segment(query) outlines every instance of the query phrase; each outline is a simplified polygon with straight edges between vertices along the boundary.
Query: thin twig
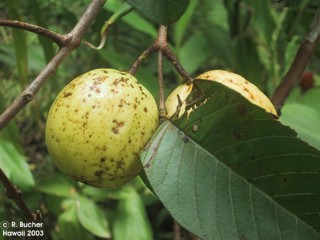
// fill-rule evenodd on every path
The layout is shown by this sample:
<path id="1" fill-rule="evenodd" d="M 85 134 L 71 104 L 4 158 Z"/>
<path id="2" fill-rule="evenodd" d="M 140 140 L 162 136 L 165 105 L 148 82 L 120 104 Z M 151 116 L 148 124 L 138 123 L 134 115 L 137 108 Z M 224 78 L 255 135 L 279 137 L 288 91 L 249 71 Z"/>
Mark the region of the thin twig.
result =
<path id="1" fill-rule="evenodd" d="M 163 55 L 167 58 L 176 70 L 182 77 L 185 83 L 186 82 L 188 84 L 192 82 L 192 78 L 191 77 L 183 67 L 180 63 L 173 51 L 168 46 L 162 49 L 162 51 Z"/>
<path id="2" fill-rule="evenodd" d="M 181 240 L 181 227 L 174 219 L 174 235 L 173 239 L 176 240 Z"/>
<path id="3" fill-rule="evenodd" d="M 0 169 L 0 181 L 3 185 L 4 187 L 8 198 L 14 201 L 19 208 L 26 220 L 30 222 L 35 222 L 40 220 L 39 216 L 41 216 L 41 213 L 40 215 L 38 210 L 37 213 L 38 214 L 33 214 L 29 209 L 22 197 L 22 193 L 21 192 L 16 186 L 12 185 L 10 181 L 1 168 Z"/>
<path id="4" fill-rule="evenodd" d="M 130 74 L 134 75 L 144 59 L 148 57 L 151 53 L 153 53 L 157 51 L 161 51 L 162 55 L 164 55 L 169 61 L 173 66 L 178 73 L 182 76 L 183 80 L 188 84 L 192 82 L 192 78 L 191 77 L 183 67 L 180 63 L 175 54 L 170 48 L 168 45 L 166 36 L 164 39 L 163 34 L 165 33 L 159 33 L 158 37 L 155 42 L 144 51 L 133 64 L 129 71 Z"/>
<path id="5" fill-rule="evenodd" d="M 158 50 L 156 45 L 154 44 L 153 44 L 147 48 L 137 59 L 131 67 L 129 71 L 129 72 L 131 75 L 135 75 L 136 72 L 138 68 L 144 59 L 148 57 L 151 54 L 157 51 Z"/>
<path id="6" fill-rule="evenodd" d="M 158 75 L 159 95 L 159 113 L 160 121 L 161 121 L 166 118 L 165 98 L 164 93 L 163 74 L 163 55 L 161 49 L 162 48 L 159 48 L 158 53 Z M 162 25 L 159 27 L 159 31 L 158 42 L 161 42 L 160 45 L 167 45 L 167 27 Z"/>
<path id="7" fill-rule="evenodd" d="M 27 104 L 31 101 L 42 86 L 54 73 L 58 67 L 69 54 L 80 45 L 82 39 L 86 31 L 99 12 L 102 8 L 106 1 L 107 0 L 92 0 L 92 1 L 84 13 L 81 17 L 76 25 L 69 34 L 65 35 L 68 40 L 67 44 L 61 48 L 36 78 L 15 100 L 0 116 L 0 130 L 4 128 Z"/>
<path id="8" fill-rule="evenodd" d="M 316 47 L 320 40 L 320 8 L 316 15 L 312 24 L 309 32 L 300 46 L 290 68 L 284 77 L 282 82 L 277 88 L 272 96 L 271 100 L 275 107 L 278 112 L 280 112 L 282 106 L 294 87 L 298 84 L 301 77 L 310 59 L 316 48 Z"/>
<path id="9" fill-rule="evenodd" d="M 42 36 L 47 38 L 54 42 L 60 47 L 61 47 L 67 44 L 69 38 L 68 37 L 64 35 L 58 34 L 45 28 L 35 25 L 28 23 L 15 20 L 4 19 L 0 19 L 0 26 L 4 26 L 9 27 L 20 29 L 35 33 Z"/>

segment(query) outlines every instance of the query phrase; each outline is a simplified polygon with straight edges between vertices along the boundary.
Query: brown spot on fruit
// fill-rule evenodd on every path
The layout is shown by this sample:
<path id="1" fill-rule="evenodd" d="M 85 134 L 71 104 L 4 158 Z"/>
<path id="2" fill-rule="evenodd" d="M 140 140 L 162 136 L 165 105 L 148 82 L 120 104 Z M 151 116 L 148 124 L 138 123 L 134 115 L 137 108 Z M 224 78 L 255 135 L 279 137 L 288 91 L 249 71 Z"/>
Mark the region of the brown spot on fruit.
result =
<path id="1" fill-rule="evenodd" d="M 118 134 L 119 132 L 118 128 L 114 127 L 113 129 L 112 127 L 112 131 L 114 134 Z"/>
<path id="2" fill-rule="evenodd" d="M 68 93 L 64 93 L 63 97 L 66 98 L 72 95 L 72 93 L 70 92 L 66 92 Z"/>
<path id="3" fill-rule="evenodd" d="M 103 172 L 102 170 L 99 170 L 95 172 L 95 176 L 100 177 L 102 176 Z"/>

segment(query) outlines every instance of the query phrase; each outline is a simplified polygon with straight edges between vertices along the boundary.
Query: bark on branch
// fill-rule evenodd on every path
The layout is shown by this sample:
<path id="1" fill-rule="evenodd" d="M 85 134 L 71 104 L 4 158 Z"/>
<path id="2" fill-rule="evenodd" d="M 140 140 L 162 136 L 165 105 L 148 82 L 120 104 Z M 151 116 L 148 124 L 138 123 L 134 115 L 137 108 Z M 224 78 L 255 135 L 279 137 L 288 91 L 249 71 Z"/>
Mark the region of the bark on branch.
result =
<path id="1" fill-rule="evenodd" d="M 284 77 L 282 82 L 277 88 L 272 96 L 271 100 L 275 107 L 279 113 L 285 101 L 291 92 L 294 87 L 298 84 L 301 77 L 306 67 L 320 40 L 320 8 L 316 15 L 312 24 L 309 32 L 300 46 L 290 68 Z"/>
<path id="2" fill-rule="evenodd" d="M 41 214 L 40 216 L 39 212 L 35 214 L 30 211 L 23 199 L 21 191 L 15 186 L 13 185 L 3 171 L 0 168 L 0 181 L 5 188 L 6 193 L 8 198 L 14 201 L 19 208 L 24 217 L 25 217 L 26 221 L 33 222 L 39 221 L 41 218 Z"/>
<path id="3" fill-rule="evenodd" d="M 35 25 L 15 20 L 4 19 L 0 19 L 0 26 L 10 27 L 24 30 L 35 33 L 42 36 L 47 38 L 54 42 L 60 47 L 61 47 L 65 46 L 68 41 L 69 38 L 65 35 L 58 34 L 45 28 Z"/>

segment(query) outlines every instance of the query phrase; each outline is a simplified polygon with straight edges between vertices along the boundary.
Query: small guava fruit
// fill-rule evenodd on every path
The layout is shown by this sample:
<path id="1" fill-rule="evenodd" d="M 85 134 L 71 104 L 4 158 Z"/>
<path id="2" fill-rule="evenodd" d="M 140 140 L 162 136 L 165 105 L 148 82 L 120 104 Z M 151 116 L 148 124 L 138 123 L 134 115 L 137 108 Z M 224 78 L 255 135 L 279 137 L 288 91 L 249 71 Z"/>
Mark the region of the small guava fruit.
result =
<path id="1" fill-rule="evenodd" d="M 140 173 L 142 167 L 139 157 L 141 151 L 151 138 L 158 125 L 158 110 L 157 105 L 153 97 L 147 89 L 138 83 L 137 79 L 128 73 L 110 69 L 95 69 L 76 78 L 63 88 L 56 98 L 48 114 L 45 132 L 48 151 L 55 165 L 63 172 L 69 175 L 74 179 L 92 186 L 114 189 L 121 186 Z"/>
<path id="2" fill-rule="evenodd" d="M 267 96 L 262 92 L 254 85 L 241 76 L 237 74 L 228 71 L 220 70 L 212 70 L 201 74 L 194 80 L 206 80 L 215 81 L 220 83 L 236 91 L 251 102 L 256 105 L 262 108 L 267 112 L 271 113 L 277 117 L 277 113 L 273 105 Z M 179 110 L 178 118 L 185 112 L 185 105 L 186 99 L 192 90 L 193 86 L 192 84 L 184 84 L 177 87 L 168 97 L 165 103 L 168 117 L 172 116 Z"/>

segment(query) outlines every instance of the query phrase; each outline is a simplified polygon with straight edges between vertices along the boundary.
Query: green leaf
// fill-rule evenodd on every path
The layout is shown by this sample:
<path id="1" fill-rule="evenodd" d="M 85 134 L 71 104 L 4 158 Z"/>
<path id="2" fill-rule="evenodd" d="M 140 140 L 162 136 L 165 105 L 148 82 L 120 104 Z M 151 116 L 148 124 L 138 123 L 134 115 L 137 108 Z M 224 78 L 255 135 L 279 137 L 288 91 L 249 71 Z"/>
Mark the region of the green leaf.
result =
<path id="1" fill-rule="evenodd" d="M 299 239 L 295 231 L 303 229 L 309 234 L 314 234 L 314 239 L 319 236 L 314 229 L 319 230 L 319 226 L 320 152 L 299 139 L 293 130 L 283 125 L 262 109 L 253 104 L 236 92 L 216 82 L 204 81 L 195 81 L 196 86 L 187 100 L 187 110 L 199 105 L 188 117 L 186 113 L 178 120 L 174 122 L 184 133 L 180 132 L 173 126 L 168 123 L 159 130 L 142 159 L 149 180 L 156 194 L 178 221 L 189 230 L 206 239 L 213 239 L 217 233 L 218 239 L 237 239 L 243 235 L 250 239 L 289 239 Z M 286 208 L 291 214 L 286 213 L 282 207 Z M 310 225 L 305 227 L 302 221 Z M 307 236 L 300 239 L 312 239 Z M 298 224 L 290 226 L 290 222 Z M 285 234 L 293 234 L 292 238 Z"/>
<path id="2" fill-rule="evenodd" d="M 60 215 L 61 211 L 61 204 L 64 199 L 60 197 L 57 197 L 53 195 L 44 195 L 43 198 L 44 196 L 45 203 L 48 209 L 53 216 L 58 217 Z"/>
<path id="3" fill-rule="evenodd" d="M 81 227 L 80 223 L 77 216 L 77 212 L 76 203 L 72 200 L 68 200 L 68 208 L 66 208 L 66 211 L 61 214 L 58 219 L 58 227 L 59 239 L 67 240 L 71 239 L 88 240 L 93 239 L 93 236 L 91 235 Z"/>
<path id="4" fill-rule="evenodd" d="M 199 2 L 198 0 L 191 0 L 188 7 L 183 15 L 179 20 L 178 22 L 174 24 L 173 32 L 173 36 L 175 44 L 176 45 L 178 49 L 180 47 L 184 36 L 185 36 L 186 32 L 187 31 L 193 16 L 195 12 L 195 10 Z"/>
<path id="5" fill-rule="evenodd" d="M 157 195 L 175 219 L 184 227 L 203 239 L 274 239 L 320 239 L 320 234 L 282 207 L 268 196 L 260 191 L 255 187 L 197 144 L 184 133 L 167 120 L 159 129 L 149 146 L 142 159 L 148 177 Z"/>
<path id="6" fill-rule="evenodd" d="M 234 68 L 234 71 L 241 75 L 257 86 L 261 88 L 261 72 L 263 71 L 262 64 L 259 60 L 259 56 L 256 50 L 253 46 L 255 45 L 255 42 L 250 38 L 246 35 L 244 36 L 238 37 L 238 38 L 234 40 L 235 57 L 237 61 L 237 62 Z"/>
<path id="7" fill-rule="evenodd" d="M 27 39 L 25 31 L 18 29 L 12 29 L 14 47 L 15 49 L 16 61 L 19 75 L 20 83 L 21 86 L 25 86 L 27 84 L 28 72 L 28 68 Z M 19 9 L 19 1 L 17 0 L 12 0 L 8 1 L 8 0 L 6 2 L 9 8 L 9 16 L 13 19 L 22 21 L 22 17 L 18 9 Z"/>
<path id="8" fill-rule="evenodd" d="M 140 197 L 135 190 L 131 187 L 131 194 L 126 198 L 120 201 L 118 204 L 113 223 L 113 238 L 116 240 L 129 239 L 133 239 L 146 240 L 153 239 L 151 227 L 148 220 L 143 203 Z"/>
<path id="9" fill-rule="evenodd" d="M 274 3 L 275 1 L 275 3 L 283 5 L 283 7 L 295 7 L 299 5 L 302 1 L 303 0 L 273 0 Z"/>
<path id="10" fill-rule="evenodd" d="M 167 25 L 176 21 L 182 16 L 188 6 L 189 0 L 125 0 L 139 11 L 146 17 L 152 21 L 160 24 Z"/>
<path id="11" fill-rule="evenodd" d="M 77 214 L 80 222 L 83 227 L 96 236 L 104 238 L 110 238 L 111 234 L 110 233 L 109 227 L 105 217 L 101 212 L 95 203 L 87 198 L 78 195 L 77 200 Z"/>
<path id="12" fill-rule="evenodd" d="M 213 25 L 210 27 L 210 31 L 205 32 L 204 35 L 208 40 L 208 47 L 213 54 L 214 52 L 214 57 L 215 57 L 219 64 L 223 64 L 229 67 L 232 66 L 236 66 L 236 64 L 234 52 L 235 51 L 232 42 L 230 38 L 230 33 L 221 27 Z"/>
<path id="13" fill-rule="evenodd" d="M 261 1 L 249 0 L 249 1 L 250 6 L 254 9 L 253 19 L 254 17 L 253 25 L 255 28 L 260 39 L 266 44 L 270 43 L 272 39 L 275 24 L 272 15 L 272 7 L 269 1 Z"/>
<path id="14" fill-rule="evenodd" d="M 14 145 L 14 144 L 0 137 L 0 167 L 5 173 L 10 180 L 16 185 L 23 190 L 27 190 L 33 187 L 35 184 L 33 176 L 26 161 L 26 159 Z"/>
<path id="15" fill-rule="evenodd" d="M 38 39 L 42 47 L 47 64 L 55 54 L 55 49 L 53 45 L 53 42 L 47 38 L 46 38 L 42 36 L 38 35 Z M 33 6 L 33 7 L 31 10 L 33 11 L 36 22 L 38 25 L 43 27 L 49 29 L 47 22 L 47 21 L 44 20 L 45 16 L 43 15 L 47 13 L 41 11 L 41 8 L 39 3 L 38 0 L 32 0 Z"/>
<path id="16" fill-rule="evenodd" d="M 197 69 L 201 68 L 201 66 L 205 64 L 205 61 L 208 55 L 208 51 L 206 47 L 206 40 L 201 33 L 195 33 L 197 34 L 192 35 L 185 43 L 180 50 L 179 55 L 180 62 L 182 66 L 186 69 L 186 71 L 190 74 L 194 73 Z"/>
<path id="17" fill-rule="evenodd" d="M 157 36 L 157 31 L 153 25 L 138 14 L 134 11 L 129 14 L 123 17 L 122 20 L 129 25 L 135 29 L 144 33 L 154 38 Z M 122 5 L 122 3 L 117 0 L 108 0 L 108 4 L 105 4 L 104 8 L 113 12 L 117 12 Z"/>
<path id="18" fill-rule="evenodd" d="M 299 95 L 295 101 L 295 102 L 307 105 L 311 107 L 317 111 L 319 114 L 320 112 L 320 107 L 319 103 L 320 89 L 319 87 L 315 87 L 310 89 L 306 92 L 302 93 L 299 91 L 300 94 Z"/>
<path id="19" fill-rule="evenodd" d="M 56 196 L 63 197 L 68 197 L 76 192 L 74 185 L 64 176 L 59 174 L 55 174 L 47 177 L 37 184 L 36 188 L 40 191 L 44 193 Z"/>
<path id="20" fill-rule="evenodd" d="M 317 111 L 313 108 L 307 105 L 295 103 L 288 103 L 284 105 L 281 111 L 281 117 L 280 119 L 282 123 L 291 127 L 297 132 L 299 137 L 318 149 L 320 151 L 320 129 L 319 125 L 320 119 L 320 111 Z"/>

